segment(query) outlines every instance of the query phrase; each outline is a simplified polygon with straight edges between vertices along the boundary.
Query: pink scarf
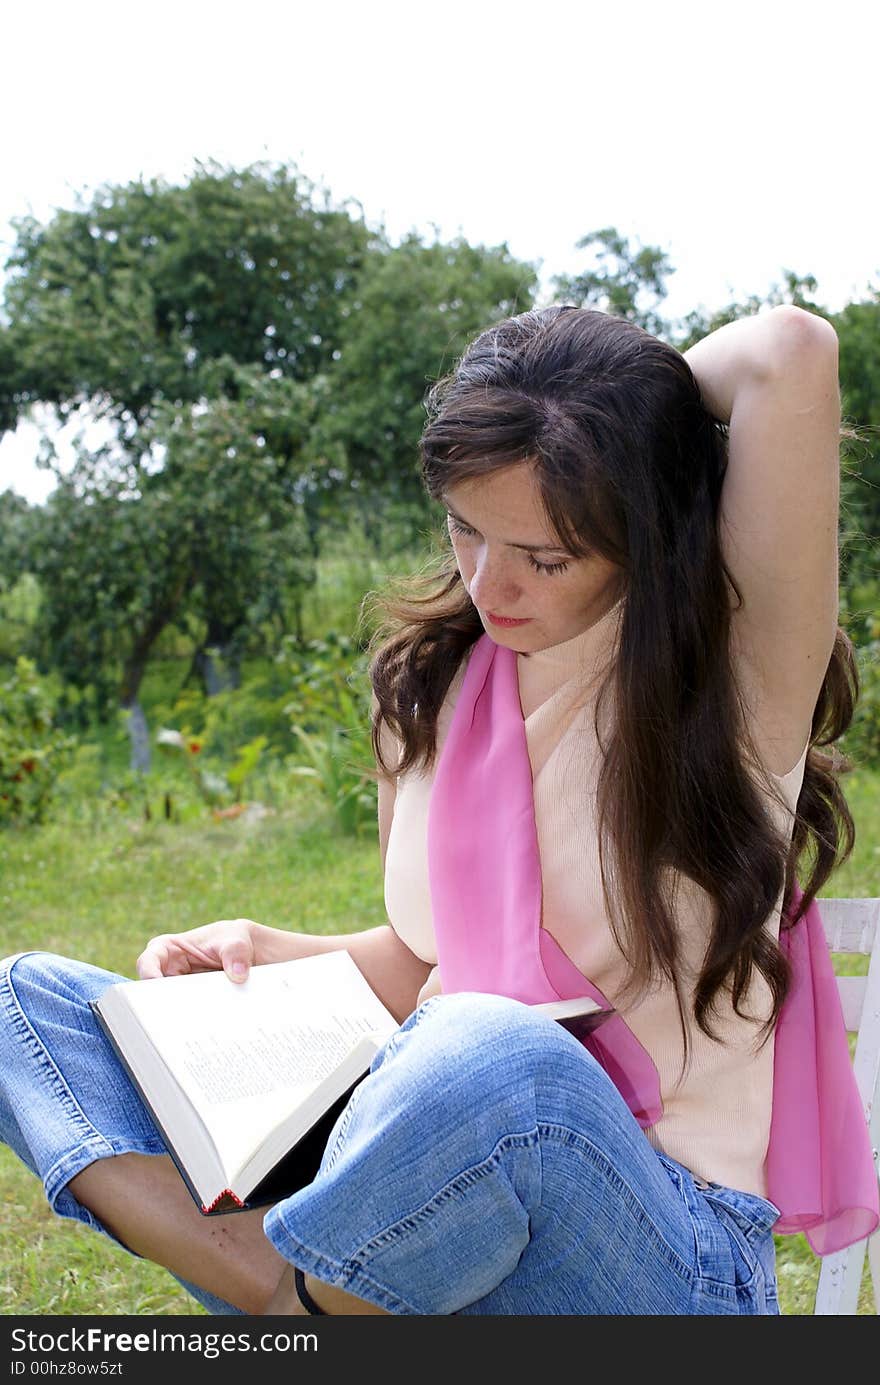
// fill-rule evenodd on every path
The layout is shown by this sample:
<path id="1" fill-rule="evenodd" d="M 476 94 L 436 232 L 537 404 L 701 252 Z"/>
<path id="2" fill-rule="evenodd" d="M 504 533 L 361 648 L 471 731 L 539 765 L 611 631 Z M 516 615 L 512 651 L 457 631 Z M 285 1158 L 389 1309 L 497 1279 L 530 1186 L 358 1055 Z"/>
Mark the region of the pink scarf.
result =
<path id="1" fill-rule="evenodd" d="M 432 788 L 428 824 L 428 867 L 439 967 L 444 993 L 465 990 L 506 995 L 530 1003 L 587 995 L 607 1006 L 605 998 L 580 972 L 541 924 L 542 886 L 529 756 L 519 695 L 516 654 L 483 636 L 474 645 Z M 781 944 L 792 964 L 793 982 L 775 1034 L 773 1109 L 767 1164 L 768 1197 L 780 1210 L 776 1233 L 804 1232 L 817 1255 L 827 1255 L 869 1235 L 879 1224 L 878 1188 L 864 1113 L 852 1069 L 837 987 L 816 901 L 796 927 L 782 933 Z M 663 1113 L 659 1078 L 654 1062 L 619 1015 L 583 1041 L 614 1082 L 642 1127 L 653 1125 Z"/>

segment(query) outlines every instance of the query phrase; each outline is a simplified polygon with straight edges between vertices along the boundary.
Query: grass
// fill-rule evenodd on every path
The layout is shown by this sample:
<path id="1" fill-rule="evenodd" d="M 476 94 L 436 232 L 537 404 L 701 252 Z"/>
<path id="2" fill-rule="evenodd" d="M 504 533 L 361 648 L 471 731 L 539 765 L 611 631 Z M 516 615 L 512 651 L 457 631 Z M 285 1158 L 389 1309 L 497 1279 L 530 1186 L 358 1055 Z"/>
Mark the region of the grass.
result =
<path id="1" fill-rule="evenodd" d="M 283 810 L 253 823 L 201 820 L 176 824 L 124 817 L 93 819 L 85 826 L 65 823 L 0 834 L 0 954 L 35 947 L 75 956 L 132 976 L 136 957 L 151 934 L 191 927 L 215 918 L 249 916 L 271 925 L 324 934 L 369 927 L 385 920 L 380 863 L 375 837 L 340 839 L 326 810 L 310 785 L 303 780 L 296 799 Z M 10 1314 L 200 1314 L 203 1310 L 161 1269 L 133 1258 L 81 1226 L 59 1221 L 47 1210 L 39 1185 L 5 1148 L 0 1148 L 0 1312 Z M 880 896 L 880 774 L 861 769 L 845 781 L 859 836 L 853 857 L 826 886 L 826 895 Z M 781 1305 L 785 1314 L 811 1314 L 819 1265 L 802 1236 L 777 1238 Z M 858 1311 L 873 1312 L 866 1276 Z"/>

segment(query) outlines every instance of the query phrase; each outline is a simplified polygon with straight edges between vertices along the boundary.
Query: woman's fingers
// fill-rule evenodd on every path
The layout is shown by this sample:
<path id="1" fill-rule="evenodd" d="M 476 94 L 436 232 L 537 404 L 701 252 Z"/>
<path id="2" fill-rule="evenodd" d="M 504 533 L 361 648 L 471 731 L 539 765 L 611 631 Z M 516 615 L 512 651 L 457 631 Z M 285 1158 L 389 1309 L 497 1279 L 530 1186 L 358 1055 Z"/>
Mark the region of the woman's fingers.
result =
<path id="1" fill-rule="evenodd" d="M 136 967 L 140 979 L 152 979 L 164 976 L 180 975 L 222 969 L 233 981 L 244 981 L 254 960 L 254 946 L 250 930 L 251 921 L 244 919 L 218 921 L 186 933 L 159 935 L 151 939 L 137 960 Z"/>
<path id="2" fill-rule="evenodd" d="M 169 944 L 171 940 L 169 936 L 163 935 L 150 940 L 145 949 L 138 957 L 136 963 L 137 976 L 141 979 L 154 979 L 167 974 Z"/>

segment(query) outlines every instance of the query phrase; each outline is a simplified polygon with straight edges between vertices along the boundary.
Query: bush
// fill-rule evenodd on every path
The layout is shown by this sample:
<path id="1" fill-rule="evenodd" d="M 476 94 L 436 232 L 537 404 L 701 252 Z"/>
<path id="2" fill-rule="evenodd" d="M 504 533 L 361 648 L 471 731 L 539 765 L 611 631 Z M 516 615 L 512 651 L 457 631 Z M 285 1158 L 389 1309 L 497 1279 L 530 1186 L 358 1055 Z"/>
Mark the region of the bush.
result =
<path id="1" fill-rule="evenodd" d="M 860 692 L 851 726 L 841 739 L 840 748 L 859 765 L 880 766 L 880 613 L 880 584 L 872 580 L 846 594 L 843 612 L 843 624 L 854 644 L 860 684 Z"/>
<path id="2" fill-rule="evenodd" d="M 880 637 L 867 645 L 857 648 L 856 655 L 860 680 L 860 694 L 851 726 L 841 739 L 841 747 L 857 764 L 880 767 Z"/>
<path id="3" fill-rule="evenodd" d="M 52 798 L 58 774 L 70 758 L 76 744 L 75 738 L 62 734 L 54 724 L 55 698 L 48 681 L 40 677 L 31 661 L 20 656 L 11 675 L 0 684 L 0 826 L 43 822 Z"/>
<path id="4" fill-rule="evenodd" d="M 291 743 L 287 705 L 290 699 L 290 682 L 285 669 L 262 661 L 253 668 L 245 669 L 243 686 L 219 692 L 209 698 L 200 688 L 187 687 L 169 699 L 157 699 L 146 708 L 151 725 L 179 728 L 186 736 L 194 737 L 204 744 L 206 754 L 226 763 L 238 754 L 240 748 L 261 736 L 265 737 L 268 756 L 281 756 L 289 751 Z"/>
<path id="5" fill-rule="evenodd" d="M 165 767 L 173 764 L 183 770 L 189 789 L 215 810 L 227 811 L 257 790 L 270 804 L 288 800 L 302 779 L 310 780 L 328 801 L 344 834 L 376 828 L 376 790 L 370 734 L 370 694 L 365 655 L 353 638 L 330 631 L 322 640 L 299 641 L 288 637 L 270 666 L 258 668 L 242 687 L 207 698 L 199 690 L 186 689 L 167 705 L 157 701 L 149 714 L 162 724 L 155 738 Z M 179 795 L 178 789 L 171 794 L 176 805 Z"/>
<path id="6" fill-rule="evenodd" d="M 5 590 L 0 579 L 0 664 L 13 664 L 21 652 L 35 647 L 35 638 L 39 621 L 40 589 L 36 578 L 29 574 L 24 574 L 15 584 Z"/>
<path id="7" fill-rule="evenodd" d="M 331 633 L 323 640 L 309 641 L 305 646 L 287 644 L 281 657 L 289 670 L 291 694 L 286 710 L 291 719 L 291 728 L 300 748 L 286 760 L 293 773 L 314 780 L 329 803 L 344 835 L 353 835 L 376 828 L 377 796 L 370 731 L 370 687 L 366 669 L 366 658 L 352 638 Z"/>

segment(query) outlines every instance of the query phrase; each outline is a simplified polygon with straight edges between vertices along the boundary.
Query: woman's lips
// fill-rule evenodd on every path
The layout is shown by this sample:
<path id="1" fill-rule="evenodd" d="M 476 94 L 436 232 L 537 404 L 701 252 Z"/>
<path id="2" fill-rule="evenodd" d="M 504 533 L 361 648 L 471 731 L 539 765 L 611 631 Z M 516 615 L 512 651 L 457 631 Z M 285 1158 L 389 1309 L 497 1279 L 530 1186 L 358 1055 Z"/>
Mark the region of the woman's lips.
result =
<path id="1" fill-rule="evenodd" d="M 518 626 L 528 623 L 530 618 L 511 618 L 505 617 L 491 613 L 487 613 L 488 620 L 493 624 L 507 628 Z"/>

